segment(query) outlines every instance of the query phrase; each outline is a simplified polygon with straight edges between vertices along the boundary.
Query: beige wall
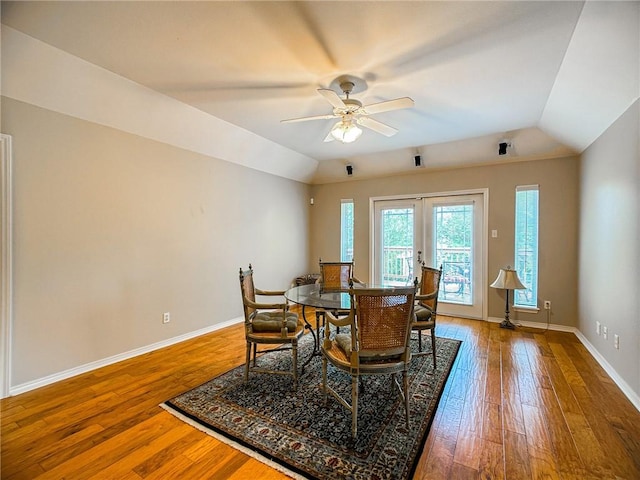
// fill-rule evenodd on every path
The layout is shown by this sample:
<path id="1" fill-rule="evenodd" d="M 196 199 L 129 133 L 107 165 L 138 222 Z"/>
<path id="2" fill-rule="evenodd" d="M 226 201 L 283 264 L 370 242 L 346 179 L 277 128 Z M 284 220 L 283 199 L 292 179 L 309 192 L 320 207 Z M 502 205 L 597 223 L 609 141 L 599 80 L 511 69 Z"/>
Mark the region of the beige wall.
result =
<path id="1" fill-rule="evenodd" d="M 639 145 L 640 129 L 640 101 L 636 101 L 602 136 L 583 153 L 581 165 L 581 192 L 579 311 L 579 330 L 634 391 L 640 397 L 640 149 Z M 609 329 L 608 340 L 596 334 L 596 320 Z M 620 335 L 620 350 L 614 348 L 614 334 Z"/>
<path id="2" fill-rule="evenodd" d="M 415 174 L 359 181 L 355 179 L 341 183 L 313 186 L 311 194 L 314 198 L 311 220 L 310 270 L 317 271 L 317 259 L 321 257 L 326 260 L 339 258 L 340 230 L 340 199 L 353 197 L 355 212 L 354 255 L 356 275 L 363 280 L 369 277 L 369 201 L 370 197 L 455 191 L 489 188 L 488 228 L 498 230 L 499 238 L 488 238 L 488 261 L 487 284 L 492 283 L 500 268 L 513 263 L 514 251 L 514 209 L 515 189 L 516 185 L 540 184 L 539 299 L 552 301 L 553 309 L 551 323 L 575 327 L 577 319 L 577 280 L 578 182 L 578 158 L 545 160 L 441 171 L 417 169 Z M 504 297 L 502 292 L 488 289 L 488 317 L 504 317 Z M 517 320 L 546 322 L 545 312 L 534 314 L 517 312 L 511 316 Z"/>
<path id="3" fill-rule="evenodd" d="M 267 289 L 286 288 L 295 276 L 305 272 L 309 261 L 307 247 L 309 186 L 302 184 L 9 99 L 2 98 L 2 132 L 13 136 L 14 164 L 14 302 L 12 387 L 240 317 L 242 313 L 237 277 L 239 267 L 254 263 L 257 285 Z M 162 313 L 171 311 L 171 323 L 162 325 Z"/>

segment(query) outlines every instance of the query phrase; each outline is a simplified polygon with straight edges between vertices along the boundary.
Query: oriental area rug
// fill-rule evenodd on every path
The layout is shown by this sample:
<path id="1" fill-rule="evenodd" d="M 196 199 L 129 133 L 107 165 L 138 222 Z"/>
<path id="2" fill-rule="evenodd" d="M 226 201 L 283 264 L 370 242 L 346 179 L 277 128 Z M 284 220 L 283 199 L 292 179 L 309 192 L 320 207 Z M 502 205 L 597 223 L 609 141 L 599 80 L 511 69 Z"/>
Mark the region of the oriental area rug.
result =
<path id="1" fill-rule="evenodd" d="M 406 428 L 404 406 L 390 375 L 367 376 L 362 378 L 359 399 L 357 439 L 351 439 L 351 414 L 328 394 L 326 404 L 321 390 L 322 360 L 320 356 L 314 356 L 299 377 L 297 391 L 292 391 L 292 379 L 288 376 L 253 373 L 245 385 L 243 377 L 244 366 L 237 367 L 161 405 L 172 414 L 293 478 L 309 479 L 398 480 L 411 478 L 425 442 L 447 379 L 454 363 L 461 341 L 437 337 L 437 367 L 434 371 L 431 355 L 413 356 L 410 371 L 410 428 Z M 280 351 L 259 356 L 258 363 L 272 368 L 289 369 L 292 353 Z M 329 366 L 328 382 L 344 396 L 350 399 L 351 377 Z M 299 366 L 313 351 L 313 337 L 307 333 L 299 344 Z M 423 351 L 431 351 L 430 336 L 423 336 Z M 417 332 L 412 335 L 413 348 L 417 352 Z"/>

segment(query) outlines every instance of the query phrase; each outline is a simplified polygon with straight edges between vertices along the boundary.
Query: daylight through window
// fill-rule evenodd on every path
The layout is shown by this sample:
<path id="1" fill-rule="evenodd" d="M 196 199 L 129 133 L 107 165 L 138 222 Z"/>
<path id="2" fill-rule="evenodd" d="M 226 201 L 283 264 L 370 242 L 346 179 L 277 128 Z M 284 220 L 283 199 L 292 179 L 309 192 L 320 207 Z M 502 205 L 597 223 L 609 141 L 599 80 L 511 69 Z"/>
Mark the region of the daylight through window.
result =
<path id="1" fill-rule="evenodd" d="M 524 307 L 537 307 L 538 287 L 538 243 L 539 189 L 537 185 L 516 187 L 515 226 L 515 268 L 521 281 L 527 288 L 514 291 L 514 305 Z"/>
<path id="2" fill-rule="evenodd" d="M 353 216 L 354 204 L 352 199 L 343 199 L 341 202 L 341 236 L 340 261 L 353 261 L 353 245 L 354 223 L 354 214 Z"/>

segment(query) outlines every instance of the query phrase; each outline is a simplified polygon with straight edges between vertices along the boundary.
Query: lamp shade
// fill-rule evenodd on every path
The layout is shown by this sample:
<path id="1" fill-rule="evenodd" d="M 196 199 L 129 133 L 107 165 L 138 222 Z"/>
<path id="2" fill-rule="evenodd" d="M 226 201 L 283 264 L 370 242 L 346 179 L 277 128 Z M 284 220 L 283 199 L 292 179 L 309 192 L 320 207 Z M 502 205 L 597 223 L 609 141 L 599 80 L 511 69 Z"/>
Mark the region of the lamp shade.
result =
<path id="1" fill-rule="evenodd" d="M 518 289 L 526 289 L 519 279 L 516 271 L 508 268 L 506 269 L 501 269 L 496 279 L 490 286 L 494 288 L 511 290 Z"/>
<path id="2" fill-rule="evenodd" d="M 356 140 L 362 134 L 362 130 L 355 124 L 348 120 L 343 120 L 335 124 L 331 131 L 331 135 L 337 140 L 344 143 L 350 143 Z"/>

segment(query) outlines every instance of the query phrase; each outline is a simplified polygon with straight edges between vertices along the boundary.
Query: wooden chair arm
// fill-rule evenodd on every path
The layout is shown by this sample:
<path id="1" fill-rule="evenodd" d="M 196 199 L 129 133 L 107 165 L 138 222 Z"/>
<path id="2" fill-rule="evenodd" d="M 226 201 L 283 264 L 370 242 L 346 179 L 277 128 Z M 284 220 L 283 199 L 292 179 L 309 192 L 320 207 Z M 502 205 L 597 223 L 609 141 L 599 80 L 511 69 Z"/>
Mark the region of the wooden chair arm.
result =
<path id="1" fill-rule="evenodd" d="M 433 309 L 427 305 L 420 304 L 422 305 L 419 305 L 423 308 L 424 308 L 429 311 L 432 316 L 435 316 L 435 313 Z M 414 312 L 414 321 L 416 317 L 416 315 L 415 310 Z"/>
<path id="2" fill-rule="evenodd" d="M 256 288 L 255 287 L 255 292 L 257 295 L 272 296 L 282 296 L 285 294 L 284 290 L 273 291 L 263 290 Z"/>
<path id="3" fill-rule="evenodd" d="M 284 310 L 288 309 L 288 304 L 284 303 L 280 304 L 275 304 L 257 303 L 245 298 L 244 300 L 244 304 L 252 308 L 259 309 L 269 309 L 278 310 L 276 309 Z"/>
<path id="4" fill-rule="evenodd" d="M 338 327 L 351 325 L 352 320 L 352 313 L 345 317 L 337 317 L 330 311 L 325 311 L 326 317 L 330 324 Z M 330 329 L 326 329 L 327 332 Z"/>
<path id="5" fill-rule="evenodd" d="M 415 296 L 415 300 L 421 302 L 419 301 L 431 300 L 436 298 L 438 294 L 437 292 L 431 292 L 433 293 L 422 295 L 417 295 Z"/>

